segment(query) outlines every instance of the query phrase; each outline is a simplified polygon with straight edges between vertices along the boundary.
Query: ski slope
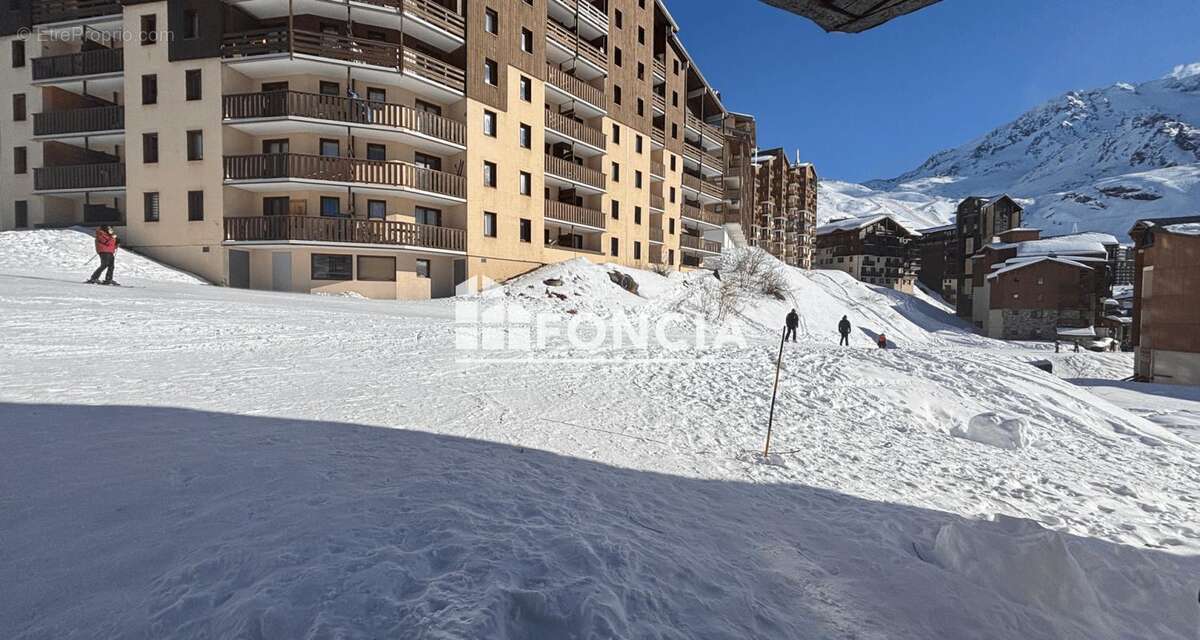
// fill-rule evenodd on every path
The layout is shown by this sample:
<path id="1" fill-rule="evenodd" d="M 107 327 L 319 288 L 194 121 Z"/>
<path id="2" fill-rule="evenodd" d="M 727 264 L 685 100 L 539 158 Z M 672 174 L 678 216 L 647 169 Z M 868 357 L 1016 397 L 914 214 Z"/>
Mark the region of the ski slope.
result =
<path id="1" fill-rule="evenodd" d="M 1099 376 L 1131 369 L 1127 354 L 1052 354 L 1046 345 L 1011 345 L 973 335 L 930 300 L 865 286 L 839 273 L 788 271 L 789 299 L 756 298 L 727 323 L 745 344 L 702 352 L 569 347 L 520 356 L 456 351 L 456 300 L 400 303 L 236 290 L 151 280 L 142 288 L 104 288 L 30 275 L 46 271 L 31 248 L 21 262 L 0 252 L 0 324 L 8 340 L 0 382 L 0 500 L 4 574 L 22 577 L 0 600 L 0 637 L 515 638 L 1194 638 L 1200 623 L 1196 581 L 1200 566 L 1200 449 L 1173 429 L 1027 364 L 1045 356 Z M 711 274 L 661 276 L 633 270 L 640 296 L 611 285 L 607 268 L 576 260 L 530 274 L 482 295 L 568 318 L 585 314 L 678 315 L 671 330 L 683 337 L 700 324 Z M 1027 423 L 1030 443 L 1003 449 L 954 434 L 955 428 L 988 411 Z M 773 465 L 760 461 L 782 316 L 794 306 L 803 317 L 800 343 L 786 345 L 774 426 Z M 852 348 L 837 348 L 835 325 L 843 314 L 855 324 Z M 870 345 L 881 330 L 899 347 L 882 352 Z"/>

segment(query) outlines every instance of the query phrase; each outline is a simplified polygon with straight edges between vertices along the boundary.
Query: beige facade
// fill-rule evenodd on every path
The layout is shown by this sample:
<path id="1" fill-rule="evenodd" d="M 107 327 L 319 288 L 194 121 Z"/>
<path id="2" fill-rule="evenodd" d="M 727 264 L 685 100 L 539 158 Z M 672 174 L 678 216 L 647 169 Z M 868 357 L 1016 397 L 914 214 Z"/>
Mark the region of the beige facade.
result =
<path id="1" fill-rule="evenodd" d="M 309 2 L 201 3 L 185 0 L 99 2 L 84 10 L 70 3 L 32 12 L 23 65 L 0 65 L 0 81 L 8 94 L 23 93 L 26 119 L 1 119 L 0 229 L 116 222 L 124 245 L 219 284 L 296 292 L 353 293 L 384 299 L 447 296 L 469 278 L 503 280 L 543 265 L 577 257 L 644 268 L 692 268 L 724 248 L 726 110 L 678 39 L 677 27 L 662 2 L 546 0 L 519 3 L 485 0 L 381 0 L 370 3 Z M 15 147 L 24 147 L 26 172 L 15 172 Z M 17 34 L 3 36 L 6 52 Z"/>
<path id="2" fill-rule="evenodd" d="M 752 166 L 755 214 L 743 223 L 750 244 L 761 248 L 790 265 L 805 269 L 813 269 L 817 222 L 817 174 L 812 163 L 790 163 L 782 147 L 758 151 Z"/>

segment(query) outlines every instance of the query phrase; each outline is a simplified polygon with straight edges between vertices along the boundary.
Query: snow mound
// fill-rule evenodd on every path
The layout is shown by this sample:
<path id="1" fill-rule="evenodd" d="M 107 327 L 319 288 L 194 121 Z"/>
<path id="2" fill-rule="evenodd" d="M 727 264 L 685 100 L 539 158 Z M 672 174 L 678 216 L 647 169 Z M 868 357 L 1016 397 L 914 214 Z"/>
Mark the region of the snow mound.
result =
<path id="1" fill-rule="evenodd" d="M 93 232 L 89 229 L 74 228 L 70 229 L 41 229 L 0 232 L 0 274 L 28 274 L 61 276 L 80 281 L 84 281 L 97 266 Z M 204 284 L 204 281 L 188 273 L 174 269 L 129 250 L 121 249 L 116 256 L 115 279 L 123 282 L 131 279 L 149 281 L 191 284 Z"/>
<path id="2" fill-rule="evenodd" d="M 961 424 L 952 429 L 952 435 L 970 440 L 993 447 L 1012 450 L 1024 448 L 1030 444 L 1032 440 L 1028 421 L 1023 418 L 1006 418 L 991 412 L 978 415 L 972 418 L 964 428 Z"/>
<path id="3" fill-rule="evenodd" d="M 652 272 L 610 264 L 594 264 L 583 257 L 542 267 L 512 279 L 502 285 L 484 291 L 481 295 L 485 300 L 518 303 L 532 311 L 550 311 L 576 314 L 581 312 L 605 317 L 617 312 L 629 312 L 645 306 L 649 300 L 662 295 L 673 288 L 672 279 Z M 613 281 L 612 272 L 628 275 L 638 284 L 638 294 L 631 293 Z"/>

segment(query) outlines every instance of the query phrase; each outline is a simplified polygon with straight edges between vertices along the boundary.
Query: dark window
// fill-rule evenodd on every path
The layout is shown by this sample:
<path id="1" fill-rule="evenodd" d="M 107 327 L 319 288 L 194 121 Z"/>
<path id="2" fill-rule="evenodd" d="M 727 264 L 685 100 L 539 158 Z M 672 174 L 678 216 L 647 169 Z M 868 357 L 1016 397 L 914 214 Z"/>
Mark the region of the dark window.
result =
<path id="1" fill-rule="evenodd" d="M 187 131 L 186 137 L 187 147 L 187 160 L 192 161 L 203 160 L 203 132 L 198 130 Z"/>
<path id="2" fill-rule="evenodd" d="M 645 31 L 644 27 L 638 26 L 638 38 L 639 44 L 645 45 Z"/>
<path id="3" fill-rule="evenodd" d="M 620 136 L 621 130 L 619 125 L 614 123 L 612 126 L 612 142 L 615 144 L 620 144 Z"/>
<path id="4" fill-rule="evenodd" d="M 24 93 L 13 94 L 12 102 L 13 121 L 22 121 L 26 120 L 26 98 Z"/>
<path id="5" fill-rule="evenodd" d="M 522 27 L 521 40 L 521 50 L 527 53 L 533 53 L 534 33 L 528 29 Z"/>
<path id="6" fill-rule="evenodd" d="M 373 102 L 377 102 L 381 103 L 386 102 L 386 89 L 375 87 L 367 87 L 367 100 Z"/>
<path id="7" fill-rule="evenodd" d="M 641 245 L 640 241 L 634 241 L 633 246 L 633 260 L 641 260 Z"/>
<path id="8" fill-rule="evenodd" d="M 321 156 L 328 157 L 336 157 L 340 156 L 340 142 L 335 139 L 320 139 L 319 144 L 319 152 Z"/>
<path id="9" fill-rule="evenodd" d="M 492 137 L 496 137 L 497 133 L 497 114 L 488 110 L 483 111 L 483 131 L 485 135 Z"/>
<path id="10" fill-rule="evenodd" d="M 199 37 L 199 16 L 197 11 L 192 9 L 188 9 L 184 11 L 183 32 L 183 39 L 195 39 Z"/>
<path id="11" fill-rule="evenodd" d="M 352 255 L 311 254 L 311 280 L 349 280 L 353 278 L 352 267 Z"/>
<path id="12" fill-rule="evenodd" d="M 613 257 L 619 256 L 619 239 L 613 236 L 610 240 L 610 255 L 615 256 Z"/>
<path id="13" fill-rule="evenodd" d="M 142 134 L 142 148 L 143 162 L 148 164 L 151 163 L 157 163 L 159 159 L 158 134 L 155 132 Z"/>
<path id="14" fill-rule="evenodd" d="M 187 195 L 188 209 L 188 221 L 202 221 L 204 218 L 204 191 L 188 191 Z"/>
<path id="15" fill-rule="evenodd" d="M 12 67 L 17 68 L 24 67 L 26 63 L 26 53 L 24 40 L 17 39 L 12 42 Z"/>
<path id="16" fill-rule="evenodd" d="M 614 85 L 613 92 L 613 99 L 614 103 L 620 105 L 622 100 L 621 101 L 622 94 L 620 85 Z"/>
<path id="17" fill-rule="evenodd" d="M 640 135 L 635 135 L 635 151 L 640 154 L 643 153 L 643 137 Z"/>
<path id="18" fill-rule="evenodd" d="M 489 59 L 485 59 L 484 64 L 484 82 L 493 86 L 498 86 L 498 67 L 496 62 Z"/>
<path id="19" fill-rule="evenodd" d="M 29 226 L 28 215 L 28 204 L 26 200 L 14 201 L 14 226 L 17 228 L 24 228 Z"/>
<path id="20" fill-rule="evenodd" d="M 614 182 L 620 182 L 620 165 L 616 162 L 611 162 L 611 180 Z"/>
<path id="21" fill-rule="evenodd" d="M 668 265 L 674 265 L 674 250 L 669 248 L 668 253 Z"/>
<path id="22" fill-rule="evenodd" d="M 386 220 L 387 214 L 387 205 L 386 201 L 380 200 L 367 200 L 367 215 L 368 219 L 379 220 Z"/>
<path id="23" fill-rule="evenodd" d="M 270 82 L 262 83 L 261 87 L 261 91 L 265 93 L 283 91 L 287 91 L 289 87 L 288 82 L 284 81 L 280 82 Z"/>
<path id="24" fill-rule="evenodd" d="M 530 78 L 521 75 L 520 82 L 520 97 L 523 101 L 530 102 L 532 101 L 532 83 Z"/>
<path id="25" fill-rule="evenodd" d="M 368 160 L 379 161 L 385 161 L 387 158 L 386 145 L 377 143 L 368 143 L 366 148 Z"/>
<path id="26" fill-rule="evenodd" d="M 488 187 L 497 187 L 497 164 L 486 161 L 484 163 L 484 185 Z"/>
<path id="27" fill-rule="evenodd" d="M 265 154 L 285 154 L 289 152 L 289 140 L 285 138 L 286 139 L 271 139 L 262 141 L 262 152 Z"/>
<path id="28" fill-rule="evenodd" d="M 156 222 L 160 220 L 159 197 L 159 192 L 145 192 L 143 195 L 143 213 L 145 222 Z"/>
<path id="29" fill-rule="evenodd" d="M 341 214 L 340 199 L 336 197 L 326 196 L 322 196 L 320 199 L 320 215 L 324 217 L 339 217 Z"/>
<path id="30" fill-rule="evenodd" d="M 614 62 L 617 67 L 622 67 L 622 50 L 618 47 L 614 47 L 613 53 L 614 57 L 613 58 Z"/>
<path id="31" fill-rule="evenodd" d="M 276 196 L 272 197 L 263 197 L 263 216 L 277 216 L 288 215 L 290 207 L 290 198 L 286 196 Z"/>
<path id="32" fill-rule="evenodd" d="M 499 34 L 499 20 L 498 13 L 494 10 L 490 8 L 485 9 L 484 22 L 484 28 L 486 32 L 493 34 Z"/>
<path id="33" fill-rule="evenodd" d="M 330 81 L 320 81 L 319 86 L 319 93 L 322 95 L 337 96 L 341 95 L 339 83 Z"/>
<path id="34" fill-rule="evenodd" d="M 521 171 L 519 178 L 519 189 L 521 195 L 530 196 L 531 194 L 531 181 L 532 177 L 530 173 Z"/>
<path id="35" fill-rule="evenodd" d="M 14 147 L 14 174 L 23 174 L 27 173 L 27 148 L 24 146 Z"/>
<path id="36" fill-rule="evenodd" d="M 438 171 L 442 170 L 442 158 L 419 152 L 414 152 L 414 164 L 420 167 L 431 170 Z"/>
<path id="37" fill-rule="evenodd" d="M 442 214 L 441 210 L 420 206 L 416 206 L 414 210 L 414 216 L 416 224 L 422 224 L 432 226 L 441 226 L 442 222 Z"/>
<path id="38" fill-rule="evenodd" d="M 375 281 L 394 282 L 396 278 L 396 258 L 391 256 L 358 256 L 358 281 Z"/>
<path id="39" fill-rule="evenodd" d="M 611 211 L 611 215 L 612 219 L 619 219 L 620 215 L 620 203 L 616 200 L 612 200 L 610 204 Z"/>
<path id="40" fill-rule="evenodd" d="M 441 116 L 442 110 L 441 106 L 418 99 L 416 99 L 414 103 L 414 107 L 417 111 Z"/>
<path id="41" fill-rule="evenodd" d="M 616 10 L 614 18 L 615 18 L 615 26 L 619 29 L 623 28 L 623 15 L 620 10 Z"/>
<path id="42" fill-rule="evenodd" d="M 639 206 L 635 206 L 634 213 L 634 224 L 642 224 L 642 208 Z"/>
<path id="43" fill-rule="evenodd" d="M 200 100 L 202 96 L 202 79 L 201 70 L 197 69 L 193 69 L 185 71 L 185 86 L 186 100 L 191 101 Z"/>
<path id="44" fill-rule="evenodd" d="M 520 221 L 520 242 L 529 243 L 532 241 L 532 226 L 530 220 L 521 218 Z"/>
<path id="45" fill-rule="evenodd" d="M 645 70 L 645 65 L 641 62 L 637 62 L 637 76 L 638 80 L 644 80 Z"/>
<path id="46" fill-rule="evenodd" d="M 154 74 L 146 74 L 141 76 L 141 96 L 143 105 L 148 105 L 157 104 L 157 76 Z"/>
<path id="47" fill-rule="evenodd" d="M 483 235 L 486 237 L 497 237 L 497 217 L 495 213 L 485 212 L 484 215 L 484 220 Z"/>
<path id="48" fill-rule="evenodd" d="M 532 128 L 526 124 L 521 124 L 519 128 L 519 143 L 522 148 L 530 149 L 532 145 Z"/>
<path id="49" fill-rule="evenodd" d="M 643 173 L 639 170 L 635 170 L 635 188 L 643 188 Z"/>
<path id="50" fill-rule="evenodd" d="M 418 278 L 431 278 L 431 262 L 427 259 L 417 259 L 416 262 L 415 273 Z"/>
<path id="51" fill-rule="evenodd" d="M 145 14 L 140 17 L 140 41 L 142 45 L 153 44 L 157 42 L 157 18 L 156 14 Z"/>

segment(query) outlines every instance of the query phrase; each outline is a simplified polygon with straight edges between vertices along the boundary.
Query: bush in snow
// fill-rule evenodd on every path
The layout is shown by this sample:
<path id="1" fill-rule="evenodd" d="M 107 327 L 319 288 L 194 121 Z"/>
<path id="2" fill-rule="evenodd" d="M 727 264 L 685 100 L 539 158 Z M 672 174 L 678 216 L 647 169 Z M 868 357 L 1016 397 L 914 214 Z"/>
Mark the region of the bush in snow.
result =
<path id="1" fill-rule="evenodd" d="M 710 260 L 710 264 L 719 275 L 719 282 L 707 283 L 703 293 L 702 302 L 706 315 L 711 319 L 720 321 L 731 315 L 739 313 L 745 305 L 758 296 L 765 295 L 782 301 L 787 299 L 791 292 L 782 263 L 762 250 L 753 248 L 732 251 Z"/>

